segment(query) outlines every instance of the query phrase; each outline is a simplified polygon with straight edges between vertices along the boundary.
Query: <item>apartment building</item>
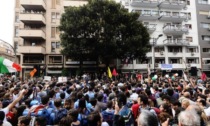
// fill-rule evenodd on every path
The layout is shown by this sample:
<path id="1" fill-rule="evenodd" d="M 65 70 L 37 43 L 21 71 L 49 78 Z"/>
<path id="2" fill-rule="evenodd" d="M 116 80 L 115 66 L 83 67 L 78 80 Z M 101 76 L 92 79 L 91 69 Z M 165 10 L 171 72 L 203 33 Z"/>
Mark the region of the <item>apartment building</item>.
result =
<path id="1" fill-rule="evenodd" d="M 15 56 L 15 52 L 12 45 L 11 45 L 7 42 L 3 40 L 0 39 L 0 57 L 3 57 L 14 62 L 16 62 Z"/>
<path id="2" fill-rule="evenodd" d="M 196 0 L 197 16 L 198 36 L 201 50 L 202 70 L 209 75 L 210 75 L 210 0 Z"/>
<path id="3" fill-rule="evenodd" d="M 169 71 L 182 73 L 182 70 L 187 68 L 189 69 L 192 67 L 201 68 L 201 63 L 200 52 L 203 50 L 207 50 L 205 44 L 201 50 L 199 44 L 203 38 L 208 39 L 208 33 L 204 38 L 199 36 L 201 30 L 198 30 L 197 24 L 201 25 L 197 20 L 197 15 L 200 14 L 204 17 L 204 12 L 196 12 L 196 7 L 200 6 L 198 1 L 205 1 L 207 0 L 120 0 L 121 4 L 127 8 L 129 12 L 139 12 L 139 20 L 147 27 L 151 37 L 151 42 L 152 47 L 150 52 L 147 53 L 147 58 L 144 62 L 138 59 L 134 60 L 128 60 L 126 64 L 118 59 L 116 63 L 117 69 L 120 69 L 124 72 L 133 70 L 146 71 L 149 63 L 151 69 L 161 69 L 164 71 Z M 22 77 L 27 77 L 35 65 L 39 66 L 41 73 L 48 75 L 60 75 L 63 68 L 66 68 L 70 71 L 75 71 L 79 66 L 79 61 L 72 61 L 71 59 L 60 54 L 60 40 L 59 36 L 60 32 L 58 28 L 60 21 L 61 14 L 64 12 L 64 8 L 70 6 L 81 6 L 87 3 L 87 1 L 77 0 L 74 1 L 70 0 L 16 0 L 15 12 L 14 43 L 16 49 L 18 62 L 22 65 L 23 68 L 21 74 Z M 97 65 L 95 61 L 84 61 L 83 63 L 85 68 L 92 67 L 96 67 Z M 171 67 L 169 68 L 164 68 L 164 66 Z M 207 11 L 208 7 L 206 7 Z M 204 3 L 206 2 L 199 2 Z"/>
<path id="4" fill-rule="evenodd" d="M 147 60 L 142 62 L 138 59 L 130 62 L 130 64 L 122 66 L 122 69 L 127 70 L 131 69 L 143 71 L 147 69 L 148 64 L 150 64 L 150 68 L 153 70 L 161 69 L 166 72 L 172 71 L 173 72 L 177 72 L 181 74 L 183 69 L 189 68 L 189 71 L 193 67 L 201 68 L 200 50 L 198 38 L 198 33 L 196 11 L 196 6 L 197 0 L 124 0 L 120 2 L 127 8 L 129 12 L 139 12 L 139 20 L 147 27 L 150 34 L 152 47 L 150 52 L 147 55 Z"/>
<path id="5" fill-rule="evenodd" d="M 53 76 L 59 76 L 63 68 L 78 68 L 78 62 L 72 61 L 60 54 L 60 40 L 59 35 L 60 31 L 59 31 L 58 27 L 60 23 L 61 14 L 64 12 L 64 8 L 70 6 L 81 6 L 87 3 L 87 1 L 79 0 L 71 1 L 73 0 L 16 0 L 15 10 L 14 33 L 14 45 L 16 49 L 18 62 L 22 65 L 22 70 L 20 76 L 23 77 L 28 77 L 30 72 L 36 64 L 36 67 L 40 68 L 40 73 L 42 77 L 43 74 Z"/>

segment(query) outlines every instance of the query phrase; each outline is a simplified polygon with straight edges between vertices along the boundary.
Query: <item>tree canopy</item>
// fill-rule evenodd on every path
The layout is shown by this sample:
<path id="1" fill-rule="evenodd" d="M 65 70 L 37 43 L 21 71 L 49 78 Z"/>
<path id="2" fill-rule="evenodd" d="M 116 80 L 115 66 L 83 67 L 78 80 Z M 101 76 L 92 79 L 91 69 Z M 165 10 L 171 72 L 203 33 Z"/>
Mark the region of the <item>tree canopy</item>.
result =
<path id="1" fill-rule="evenodd" d="M 150 48 L 149 40 L 150 38 L 146 28 L 138 21 L 139 13 L 134 12 L 130 13 L 122 5 L 117 3 L 113 1 L 103 0 L 97 1 L 91 1 L 87 4 L 83 6 L 79 7 L 68 7 L 62 15 L 60 24 L 61 36 L 60 34 L 62 48 L 61 53 L 73 59 L 82 61 L 88 59 L 97 61 L 100 60 L 103 62 L 109 63 L 110 60 L 118 58 L 121 59 L 129 58 L 136 59 L 143 59 Z"/>

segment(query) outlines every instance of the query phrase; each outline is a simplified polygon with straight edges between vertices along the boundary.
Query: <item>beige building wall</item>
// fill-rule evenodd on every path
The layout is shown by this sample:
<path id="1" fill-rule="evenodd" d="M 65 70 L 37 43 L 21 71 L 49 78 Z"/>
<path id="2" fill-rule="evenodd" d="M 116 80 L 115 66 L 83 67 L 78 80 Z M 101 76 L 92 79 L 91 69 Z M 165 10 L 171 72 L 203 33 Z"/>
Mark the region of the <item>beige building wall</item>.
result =
<path id="1" fill-rule="evenodd" d="M 79 0 L 80 1 L 74 0 L 76 1 L 70 0 L 16 0 L 15 10 L 14 37 L 14 45 L 17 49 L 17 59 L 23 68 L 19 76 L 25 78 L 29 77 L 29 73 L 33 68 L 37 64 L 40 69 L 40 76 L 49 75 L 56 76 L 60 75 L 63 68 L 78 68 L 78 63 L 71 61 L 66 62 L 65 57 L 60 54 L 60 40 L 59 36 L 60 32 L 58 28 L 60 23 L 61 14 L 64 13 L 64 8 L 70 6 L 81 6 L 87 3 L 87 1 Z"/>

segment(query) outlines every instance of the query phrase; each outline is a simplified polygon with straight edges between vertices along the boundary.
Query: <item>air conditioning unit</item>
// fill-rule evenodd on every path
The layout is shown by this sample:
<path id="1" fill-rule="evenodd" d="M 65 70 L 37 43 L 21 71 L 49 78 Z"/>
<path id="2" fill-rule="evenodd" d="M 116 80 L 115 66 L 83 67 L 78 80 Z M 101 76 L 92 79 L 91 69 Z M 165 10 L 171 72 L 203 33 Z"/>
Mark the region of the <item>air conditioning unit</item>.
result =
<path id="1" fill-rule="evenodd" d="M 162 56 L 164 54 L 162 50 L 160 53 Z"/>
<path id="2" fill-rule="evenodd" d="M 191 52 L 191 56 L 194 56 L 194 52 Z"/>

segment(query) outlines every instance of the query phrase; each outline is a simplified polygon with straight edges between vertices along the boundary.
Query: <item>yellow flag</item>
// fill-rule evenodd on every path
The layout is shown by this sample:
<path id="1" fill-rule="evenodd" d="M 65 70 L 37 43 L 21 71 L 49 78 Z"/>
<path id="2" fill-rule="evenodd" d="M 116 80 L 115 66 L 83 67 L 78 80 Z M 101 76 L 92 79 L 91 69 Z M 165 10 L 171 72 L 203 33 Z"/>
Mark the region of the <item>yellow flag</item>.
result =
<path id="1" fill-rule="evenodd" d="M 110 68 L 108 66 L 108 77 L 111 78 L 112 78 L 112 74 Z"/>

